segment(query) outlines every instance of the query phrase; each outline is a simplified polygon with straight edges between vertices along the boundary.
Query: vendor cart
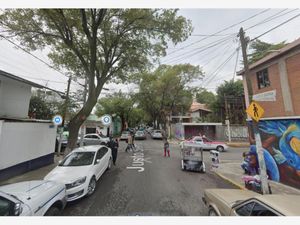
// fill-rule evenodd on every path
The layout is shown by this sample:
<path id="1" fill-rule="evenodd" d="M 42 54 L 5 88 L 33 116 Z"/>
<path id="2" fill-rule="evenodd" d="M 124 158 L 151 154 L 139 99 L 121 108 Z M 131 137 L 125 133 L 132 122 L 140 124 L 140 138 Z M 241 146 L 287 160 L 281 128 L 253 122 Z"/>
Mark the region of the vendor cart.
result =
<path id="1" fill-rule="evenodd" d="M 182 170 L 194 171 L 203 172 L 204 174 L 205 170 L 205 164 L 203 160 L 203 149 L 200 145 L 191 143 L 183 143 L 183 145 L 181 149 L 181 164 Z"/>

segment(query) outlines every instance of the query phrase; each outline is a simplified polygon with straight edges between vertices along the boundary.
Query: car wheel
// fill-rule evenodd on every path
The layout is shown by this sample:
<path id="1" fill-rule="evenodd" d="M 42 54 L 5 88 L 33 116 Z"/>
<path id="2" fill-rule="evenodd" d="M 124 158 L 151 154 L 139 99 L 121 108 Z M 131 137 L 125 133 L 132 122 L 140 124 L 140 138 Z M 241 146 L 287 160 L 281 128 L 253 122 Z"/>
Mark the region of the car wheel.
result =
<path id="1" fill-rule="evenodd" d="M 220 152 L 224 152 L 224 147 L 222 146 L 217 146 L 216 150 Z"/>
<path id="2" fill-rule="evenodd" d="M 218 216 L 218 215 L 214 209 L 212 208 L 210 208 L 208 212 L 208 216 Z"/>
<path id="3" fill-rule="evenodd" d="M 50 207 L 47 211 L 44 216 L 60 216 L 61 214 L 61 210 L 59 208 L 52 206 L 54 207 Z"/>
<path id="4" fill-rule="evenodd" d="M 89 196 L 93 194 L 96 188 L 96 180 L 94 176 L 93 176 L 90 181 L 88 187 L 87 197 L 88 196 Z"/>
<path id="5" fill-rule="evenodd" d="M 112 161 L 112 159 L 111 156 L 108 162 L 107 170 L 111 169 Z"/>

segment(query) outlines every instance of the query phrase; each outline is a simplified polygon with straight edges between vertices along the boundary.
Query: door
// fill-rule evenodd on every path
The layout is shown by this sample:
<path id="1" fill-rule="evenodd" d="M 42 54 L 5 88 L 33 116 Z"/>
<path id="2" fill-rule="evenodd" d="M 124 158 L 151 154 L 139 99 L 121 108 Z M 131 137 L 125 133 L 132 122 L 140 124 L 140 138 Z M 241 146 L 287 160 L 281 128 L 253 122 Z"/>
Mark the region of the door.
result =
<path id="1" fill-rule="evenodd" d="M 93 135 L 85 135 L 84 138 L 84 144 L 87 145 L 92 145 L 93 139 Z"/>
<path id="2" fill-rule="evenodd" d="M 98 150 L 95 161 L 96 175 L 97 179 L 97 181 L 106 169 L 108 164 L 107 154 L 108 150 L 106 147 L 102 147 Z M 98 160 L 98 164 L 97 162 Z"/>

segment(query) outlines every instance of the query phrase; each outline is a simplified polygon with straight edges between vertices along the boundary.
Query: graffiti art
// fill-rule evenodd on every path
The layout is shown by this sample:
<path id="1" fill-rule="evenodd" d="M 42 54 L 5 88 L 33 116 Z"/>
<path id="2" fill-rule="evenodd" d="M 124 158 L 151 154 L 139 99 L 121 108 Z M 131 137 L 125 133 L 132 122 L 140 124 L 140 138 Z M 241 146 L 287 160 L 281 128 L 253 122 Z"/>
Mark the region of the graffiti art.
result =
<path id="1" fill-rule="evenodd" d="M 267 120 L 259 122 L 259 129 L 261 136 L 268 177 L 272 180 L 293 186 L 300 189 L 300 119 L 289 119 L 281 120 Z M 251 135 L 253 143 L 253 135 Z M 249 125 L 251 126 L 251 122 Z"/>

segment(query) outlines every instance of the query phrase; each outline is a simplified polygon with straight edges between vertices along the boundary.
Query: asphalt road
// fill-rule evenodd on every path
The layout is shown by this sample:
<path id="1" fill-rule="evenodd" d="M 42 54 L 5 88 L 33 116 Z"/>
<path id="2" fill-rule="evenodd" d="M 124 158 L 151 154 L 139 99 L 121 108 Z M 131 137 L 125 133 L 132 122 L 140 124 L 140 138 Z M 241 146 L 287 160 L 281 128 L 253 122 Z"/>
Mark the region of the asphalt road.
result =
<path id="1" fill-rule="evenodd" d="M 167 158 L 163 157 L 163 144 L 161 140 L 153 140 L 149 139 L 142 141 L 136 141 L 137 146 L 142 150 L 143 155 L 139 153 L 139 159 L 133 157 L 133 153 L 125 153 L 126 142 L 121 142 L 117 161 L 117 165 L 110 170 L 105 172 L 97 183 L 97 187 L 95 193 L 91 196 L 69 203 L 63 213 L 64 216 L 85 216 L 134 216 L 138 215 L 145 216 L 189 216 L 202 216 L 207 215 L 207 210 L 202 201 L 204 189 L 209 188 L 236 188 L 222 179 L 209 170 L 209 152 L 204 153 L 207 169 L 206 173 L 187 172 L 181 170 L 179 145 L 171 144 L 171 157 Z M 221 154 L 221 160 L 229 160 L 234 159 L 239 160 L 244 149 L 230 149 L 229 151 Z M 142 157 L 145 161 L 144 166 L 140 167 L 141 173 L 137 169 L 129 168 L 133 166 L 133 160 L 141 160 Z"/>

